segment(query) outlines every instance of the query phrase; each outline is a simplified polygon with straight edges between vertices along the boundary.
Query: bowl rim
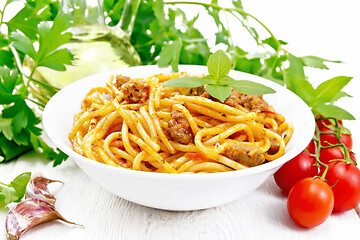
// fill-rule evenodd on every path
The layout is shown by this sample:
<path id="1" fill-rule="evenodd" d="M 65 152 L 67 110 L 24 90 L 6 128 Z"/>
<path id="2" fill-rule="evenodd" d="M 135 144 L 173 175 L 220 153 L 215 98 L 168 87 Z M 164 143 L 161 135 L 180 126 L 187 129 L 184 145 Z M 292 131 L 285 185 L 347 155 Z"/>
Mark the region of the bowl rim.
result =
<path id="1" fill-rule="evenodd" d="M 143 70 L 156 68 L 161 69 L 169 69 L 169 67 L 165 68 L 161 68 L 156 65 L 145 65 L 141 66 L 138 66 L 102 72 L 88 76 L 68 85 L 58 92 L 49 100 L 44 109 L 43 114 L 43 127 L 46 134 L 56 147 L 60 149 L 76 162 L 79 161 L 85 164 L 89 164 L 93 167 L 100 167 L 105 169 L 103 170 L 115 171 L 119 174 L 127 175 L 132 177 L 145 178 L 150 178 L 154 180 L 185 180 L 189 181 L 196 180 L 211 180 L 230 178 L 234 178 L 251 175 L 275 169 L 291 159 L 301 152 L 302 149 L 305 149 L 308 144 L 312 139 L 315 128 L 315 121 L 311 121 L 311 126 L 307 126 L 312 130 L 306 131 L 307 134 L 304 138 L 308 140 L 297 144 L 297 148 L 300 152 L 293 151 L 274 160 L 257 166 L 244 169 L 225 172 L 220 172 L 205 174 L 190 174 L 185 173 L 181 174 L 175 174 L 151 172 L 147 172 L 112 166 L 89 159 L 79 154 L 69 147 L 62 141 L 54 135 L 49 124 L 51 117 L 49 117 L 49 110 L 60 95 L 76 84 L 77 85 L 87 81 L 87 79 L 105 75 L 106 74 L 118 74 L 124 71 L 130 71 L 134 69 L 139 69 Z M 229 74 L 236 74 L 237 71 L 246 76 L 250 76 L 250 80 L 257 79 L 263 82 L 266 80 L 266 85 L 272 87 L 276 86 L 276 88 L 282 87 L 282 86 L 265 78 L 255 75 L 239 71 L 231 70 Z M 208 68 L 206 66 L 198 65 L 184 65 L 180 64 L 178 69 L 182 72 L 197 69 L 203 70 Z M 282 91 L 288 92 L 303 103 L 307 110 L 307 112 L 302 115 L 309 115 L 306 117 L 313 117 L 310 109 L 302 99 L 294 93 L 284 87 L 283 87 Z M 283 157 L 285 156 L 290 156 L 287 158 Z"/>

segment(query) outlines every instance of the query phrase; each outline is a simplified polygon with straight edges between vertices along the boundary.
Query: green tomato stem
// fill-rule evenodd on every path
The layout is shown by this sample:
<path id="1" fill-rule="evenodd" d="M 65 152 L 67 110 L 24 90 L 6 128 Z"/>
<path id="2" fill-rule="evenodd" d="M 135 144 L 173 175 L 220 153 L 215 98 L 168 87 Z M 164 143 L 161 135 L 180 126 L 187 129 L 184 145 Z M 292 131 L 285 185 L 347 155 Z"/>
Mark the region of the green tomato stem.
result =
<path id="1" fill-rule="evenodd" d="M 316 123 L 315 125 L 315 136 L 316 136 L 314 140 L 316 141 L 316 147 L 317 145 L 315 156 L 314 156 L 316 160 L 317 164 L 324 167 L 325 169 L 323 173 L 319 178 L 326 182 L 326 179 L 325 179 L 328 169 L 328 165 L 320 161 L 319 156 L 320 158 L 320 152 L 322 148 L 321 142 L 320 139 L 320 131 Z"/>
<path id="2" fill-rule="evenodd" d="M 335 123 L 335 128 L 334 132 L 321 132 L 317 127 L 317 129 L 319 132 L 319 138 L 320 140 L 320 135 L 334 135 L 336 139 L 337 139 L 339 143 L 337 144 L 333 144 L 327 143 L 330 145 L 328 146 L 322 146 L 320 142 L 319 143 L 320 148 L 325 149 L 337 148 L 341 149 L 344 156 L 344 159 L 337 159 L 332 161 L 342 161 L 348 164 L 354 164 L 356 167 L 357 163 L 354 159 L 351 158 L 349 153 L 350 149 L 341 141 L 341 137 L 342 135 L 338 120 L 336 118 L 332 117 L 321 117 L 316 119 L 317 121 L 322 120 L 327 120 L 332 119 Z"/>

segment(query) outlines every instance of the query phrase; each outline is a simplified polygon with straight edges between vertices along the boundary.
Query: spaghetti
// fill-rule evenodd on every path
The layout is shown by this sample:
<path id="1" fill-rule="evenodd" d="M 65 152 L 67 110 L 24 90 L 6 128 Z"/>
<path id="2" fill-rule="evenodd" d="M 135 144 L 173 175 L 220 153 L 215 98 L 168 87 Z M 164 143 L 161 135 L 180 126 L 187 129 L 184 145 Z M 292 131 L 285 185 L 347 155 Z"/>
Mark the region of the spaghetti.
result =
<path id="1" fill-rule="evenodd" d="M 161 83 L 176 77 L 187 76 L 185 72 L 184 73 L 160 74 L 142 79 L 132 79 L 119 75 L 110 79 L 104 87 L 98 87 L 89 91 L 82 102 L 82 111 L 75 116 L 73 128 L 69 135 L 74 150 L 83 156 L 108 165 L 142 171 L 173 173 L 193 173 L 216 172 L 238 170 L 262 164 L 276 159 L 284 154 L 286 145 L 290 139 L 293 131 L 292 124 L 285 122 L 285 118 L 265 102 L 261 96 L 246 95 L 233 90 L 231 96 L 222 103 L 211 97 L 203 87 L 195 88 L 179 88 L 162 86 Z"/>

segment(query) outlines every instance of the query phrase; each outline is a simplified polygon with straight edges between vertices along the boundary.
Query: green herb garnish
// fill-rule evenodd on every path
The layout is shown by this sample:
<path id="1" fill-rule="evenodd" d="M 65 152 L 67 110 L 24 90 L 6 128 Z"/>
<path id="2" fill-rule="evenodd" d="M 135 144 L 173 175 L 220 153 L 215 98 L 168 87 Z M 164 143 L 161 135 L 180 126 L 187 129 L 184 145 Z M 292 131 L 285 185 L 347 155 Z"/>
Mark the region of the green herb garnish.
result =
<path id="1" fill-rule="evenodd" d="M 205 86 L 205 90 L 213 97 L 223 102 L 231 95 L 231 90 L 232 88 L 240 92 L 245 94 L 256 95 L 274 93 L 276 92 L 271 88 L 258 83 L 246 80 L 236 80 L 228 76 L 231 68 L 231 64 L 230 60 L 227 56 L 222 50 L 219 50 L 209 57 L 207 64 L 209 74 L 201 78 L 193 77 L 185 77 L 175 78 L 161 84 L 164 86 L 173 87 L 187 87 L 187 88 Z"/>
<path id="2" fill-rule="evenodd" d="M 0 183 L 0 209 L 5 207 L 8 204 L 12 202 L 20 202 L 23 197 L 25 193 L 26 187 L 31 178 L 31 174 L 30 172 L 26 172 L 17 176 L 10 184 Z"/>
<path id="3" fill-rule="evenodd" d="M 73 57 L 69 50 L 64 48 L 60 49 L 58 48 L 64 44 L 70 42 L 71 33 L 65 32 L 71 25 L 70 21 L 72 17 L 65 15 L 57 14 L 57 3 L 49 1 L 36 0 L 34 1 L 27 1 L 24 6 L 13 18 L 6 22 L 4 21 L 3 17 L 6 7 L 14 1 L 7 1 L 0 11 L 0 27 L 7 24 L 7 34 L 0 33 L 0 150 L 0 162 L 6 162 L 11 160 L 30 150 L 35 150 L 41 153 L 49 160 L 54 160 L 54 166 L 58 165 L 66 159 L 67 155 L 62 152 L 58 149 L 54 149 L 48 146 L 41 138 L 42 130 L 39 126 L 41 119 L 35 113 L 31 106 L 34 104 L 44 107 L 42 103 L 38 102 L 29 96 L 30 82 L 37 84 L 42 84 L 48 87 L 54 91 L 57 88 L 38 81 L 32 78 L 38 66 L 41 66 L 57 70 L 65 70 L 65 64 L 70 64 Z M 22 72 L 25 55 L 32 59 L 33 63 L 29 73 Z"/>

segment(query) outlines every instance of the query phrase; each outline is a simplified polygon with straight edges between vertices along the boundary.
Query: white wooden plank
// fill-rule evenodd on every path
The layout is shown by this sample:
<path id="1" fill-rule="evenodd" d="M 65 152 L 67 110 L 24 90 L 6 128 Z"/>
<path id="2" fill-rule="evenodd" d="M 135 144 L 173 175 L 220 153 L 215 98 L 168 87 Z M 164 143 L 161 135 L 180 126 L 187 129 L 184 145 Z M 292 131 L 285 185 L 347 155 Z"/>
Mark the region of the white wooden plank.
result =
<path id="1" fill-rule="evenodd" d="M 205 210 L 185 212 L 174 212 L 158 210 L 145 207 L 129 202 L 113 195 L 92 182 L 76 165 L 71 159 L 64 164 L 53 169 L 42 157 L 35 154 L 28 154 L 17 161 L 0 166 L 0 175 L 2 179 L 10 180 L 18 174 L 24 171 L 41 171 L 47 177 L 64 181 L 65 185 L 59 186 L 55 194 L 57 198 L 56 206 L 63 216 L 69 220 L 84 225 L 84 229 L 59 222 L 48 223 L 35 228 L 24 234 L 22 240 L 73 239 L 95 240 L 124 239 L 200 239 L 267 239 L 271 238 L 296 240 L 305 239 L 357 239 L 360 234 L 360 219 L 354 211 L 333 215 L 323 224 L 317 228 L 305 230 L 298 227 L 289 218 L 286 207 L 286 197 L 282 195 L 272 178 L 254 192 L 241 199 L 223 206 Z M 0 212 L 0 221 L 4 223 L 6 212 Z"/>

